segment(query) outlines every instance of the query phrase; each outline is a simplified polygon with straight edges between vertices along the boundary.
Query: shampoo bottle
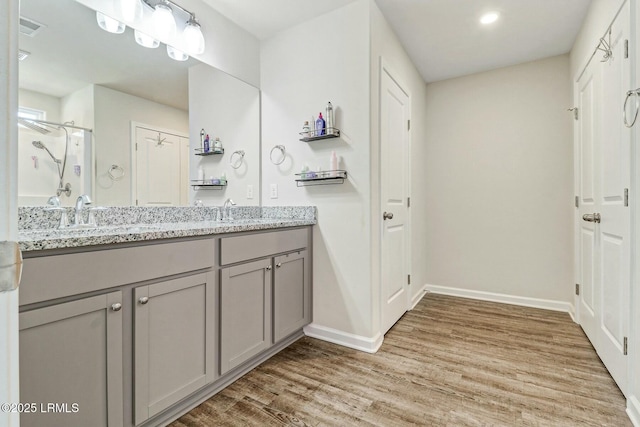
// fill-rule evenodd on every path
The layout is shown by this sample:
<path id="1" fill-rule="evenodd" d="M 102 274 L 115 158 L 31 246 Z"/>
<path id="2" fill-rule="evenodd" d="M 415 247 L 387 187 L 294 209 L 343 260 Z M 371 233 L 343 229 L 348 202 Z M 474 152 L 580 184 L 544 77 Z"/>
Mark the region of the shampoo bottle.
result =
<path id="1" fill-rule="evenodd" d="M 311 135 L 309 123 L 308 121 L 305 121 L 302 130 L 302 136 L 305 137 L 310 137 Z"/>
<path id="2" fill-rule="evenodd" d="M 216 137 L 214 142 L 213 151 L 217 153 L 222 153 L 223 151 L 222 143 L 221 142 L 219 137 Z"/>
<path id="3" fill-rule="evenodd" d="M 207 134 L 204 140 L 204 145 L 203 150 L 206 154 L 207 153 L 210 151 L 210 142 L 209 135 Z"/>
<path id="4" fill-rule="evenodd" d="M 338 159 L 336 154 L 334 150 L 331 153 L 330 162 L 330 166 L 329 168 L 331 172 L 330 171 L 330 175 L 331 177 L 335 177 L 337 176 L 338 164 Z"/>
<path id="5" fill-rule="evenodd" d="M 318 119 L 316 121 L 316 136 L 326 135 L 326 124 L 321 112 L 320 111 Z"/>
<path id="6" fill-rule="evenodd" d="M 334 125 L 335 127 L 334 118 L 334 114 L 333 107 L 331 103 L 332 102 L 328 102 L 326 109 L 326 133 L 329 134 L 333 135 L 334 133 Z"/>

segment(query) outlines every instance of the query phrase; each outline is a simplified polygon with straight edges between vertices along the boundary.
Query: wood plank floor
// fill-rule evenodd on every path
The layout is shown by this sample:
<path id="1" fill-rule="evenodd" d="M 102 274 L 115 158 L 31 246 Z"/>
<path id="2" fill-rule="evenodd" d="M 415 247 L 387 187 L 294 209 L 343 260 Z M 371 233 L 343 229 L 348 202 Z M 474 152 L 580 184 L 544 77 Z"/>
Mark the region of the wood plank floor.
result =
<path id="1" fill-rule="evenodd" d="M 564 313 L 431 294 L 427 294 L 412 312 L 408 312 L 387 334 L 378 354 L 368 354 L 310 338 L 303 338 L 258 367 L 212 398 L 171 424 L 172 427 L 221 426 L 394 426 L 415 425 L 438 426 L 632 426 L 625 412 L 625 399 L 604 367 L 581 329 Z"/>

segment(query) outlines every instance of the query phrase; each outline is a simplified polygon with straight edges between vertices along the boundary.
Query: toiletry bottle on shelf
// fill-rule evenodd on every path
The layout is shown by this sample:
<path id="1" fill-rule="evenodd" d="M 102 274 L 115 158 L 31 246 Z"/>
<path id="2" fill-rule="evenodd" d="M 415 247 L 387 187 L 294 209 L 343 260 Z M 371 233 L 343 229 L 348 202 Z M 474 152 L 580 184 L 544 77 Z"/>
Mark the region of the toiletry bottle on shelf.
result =
<path id="1" fill-rule="evenodd" d="M 308 121 L 305 121 L 302 130 L 302 136 L 305 137 L 310 137 L 311 135 L 309 123 Z"/>
<path id="2" fill-rule="evenodd" d="M 334 133 L 334 125 L 335 127 L 334 118 L 334 114 L 333 107 L 331 103 L 332 102 L 328 102 L 326 109 L 326 133 L 329 134 L 333 135 Z"/>
<path id="3" fill-rule="evenodd" d="M 204 152 L 204 141 L 206 132 L 205 131 L 203 127 L 200 132 L 200 140 L 201 144 L 200 145 L 200 150 L 201 148 Z"/>
<path id="4" fill-rule="evenodd" d="M 209 135 L 207 134 L 204 140 L 203 150 L 206 154 L 207 153 L 210 151 L 210 142 Z"/>
<path id="5" fill-rule="evenodd" d="M 321 112 L 320 111 L 318 119 L 316 121 L 316 136 L 326 135 L 326 124 Z"/>
<path id="6" fill-rule="evenodd" d="M 329 168 L 331 172 L 330 171 L 330 175 L 331 177 L 335 177 L 337 176 L 338 164 L 338 159 L 336 154 L 334 150 L 333 152 L 332 150 L 330 160 L 330 164 Z"/>
<path id="7" fill-rule="evenodd" d="M 216 153 L 222 153 L 223 149 L 222 144 L 219 137 L 216 137 L 214 143 L 213 147 L 213 151 Z"/>
<path id="8" fill-rule="evenodd" d="M 315 128 L 316 121 L 315 116 L 313 116 L 311 117 L 310 126 L 310 136 L 313 137 L 318 136 L 318 135 Z"/>
<path id="9" fill-rule="evenodd" d="M 199 167 L 198 170 L 198 178 L 199 184 L 204 184 L 205 180 L 205 172 L 203 168 L 204 167 Z"/>

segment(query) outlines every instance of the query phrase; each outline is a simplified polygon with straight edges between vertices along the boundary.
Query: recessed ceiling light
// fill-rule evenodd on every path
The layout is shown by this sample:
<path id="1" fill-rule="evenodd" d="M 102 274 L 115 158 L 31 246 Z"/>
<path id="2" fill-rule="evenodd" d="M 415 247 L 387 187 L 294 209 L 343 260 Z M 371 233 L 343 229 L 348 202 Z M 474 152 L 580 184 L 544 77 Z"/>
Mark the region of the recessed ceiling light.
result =
<path id="1" fill-rule="evenodd" d="M 485 25 L 487 25 L 493 23 L 498 20 L 499 16 L 500 15 L 496 12 L 490 12 L 485 14 L 480 18 L 480 22 Z"/>

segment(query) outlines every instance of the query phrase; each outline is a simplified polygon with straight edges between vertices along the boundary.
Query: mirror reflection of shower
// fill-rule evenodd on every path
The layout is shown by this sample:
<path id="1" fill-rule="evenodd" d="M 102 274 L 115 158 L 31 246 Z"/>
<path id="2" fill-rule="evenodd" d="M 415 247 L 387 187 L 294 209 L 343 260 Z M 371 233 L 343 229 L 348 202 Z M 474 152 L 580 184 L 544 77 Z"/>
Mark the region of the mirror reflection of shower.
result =
<path id="1" fill-rule="evenodd" d="M 57 123 L 33 118 L 19 117 L 19 163 L 18 168 L 20 177 L 18 196 L 20 205 L 44 205 L 51 195 L 66 196 L 60 201 L 64 205 L 70 206 L 78 195 L 92 193 L 91 165 L 92 145 L 92 130 L 76 126 L 73 122 Z"/>

